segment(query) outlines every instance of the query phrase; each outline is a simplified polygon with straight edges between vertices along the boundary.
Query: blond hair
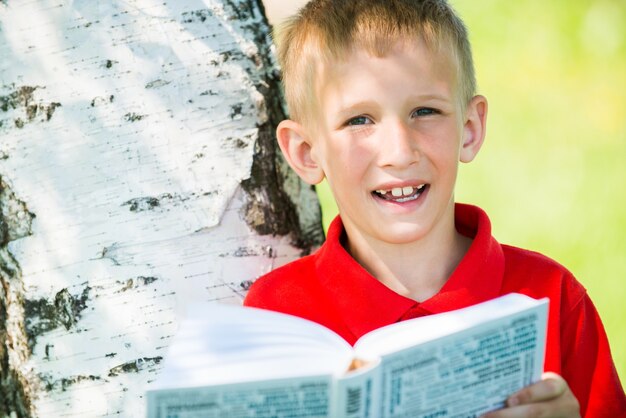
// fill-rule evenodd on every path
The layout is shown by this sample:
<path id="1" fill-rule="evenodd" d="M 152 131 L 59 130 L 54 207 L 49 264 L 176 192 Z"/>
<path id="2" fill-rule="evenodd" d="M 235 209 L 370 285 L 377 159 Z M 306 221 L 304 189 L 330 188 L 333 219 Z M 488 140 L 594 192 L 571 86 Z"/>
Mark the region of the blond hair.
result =
<path id="1" fill-rule="evenodd" d="M 465 106 L 475 94 L 476 88 L 475 73 L 470 45 L 465 25 L 446 0 L 311 0 L 294 16 L 286 21 L 276 32 L 278 59 L 281 66 L 286 99 L 292 119 L 304 123 L 315 109 L 315 77 L 320 64 L 345 57 L 352 48 L 357 46 L 376 56 L 384 56 L 399 39 L 423 39 L 428 47 L 439 51 L 444 48 L 456 60 L 461 105 Z"/>

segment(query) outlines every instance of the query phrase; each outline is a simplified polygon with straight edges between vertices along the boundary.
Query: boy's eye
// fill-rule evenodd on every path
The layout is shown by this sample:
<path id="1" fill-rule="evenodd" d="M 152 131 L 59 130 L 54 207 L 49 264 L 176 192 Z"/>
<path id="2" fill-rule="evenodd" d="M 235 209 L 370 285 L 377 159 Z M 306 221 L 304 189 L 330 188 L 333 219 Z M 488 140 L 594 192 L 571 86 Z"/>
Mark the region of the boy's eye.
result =
<path id="1" fill-rule="evenodd" d="M 368 117 L 364 116 L 358 116 L 347 120 L 346 125 L 350 126 L 363 125 L 372 123 L 370 119 Z"/>
<path id="2" fill-rule="evenodd" d="M 416 109 L 413 113 L 413 116 L 417 117 L 426 116 L 437 114 L 440 112 L 435 109 L 431 108 L 418 108 L 420 109 Z"/>

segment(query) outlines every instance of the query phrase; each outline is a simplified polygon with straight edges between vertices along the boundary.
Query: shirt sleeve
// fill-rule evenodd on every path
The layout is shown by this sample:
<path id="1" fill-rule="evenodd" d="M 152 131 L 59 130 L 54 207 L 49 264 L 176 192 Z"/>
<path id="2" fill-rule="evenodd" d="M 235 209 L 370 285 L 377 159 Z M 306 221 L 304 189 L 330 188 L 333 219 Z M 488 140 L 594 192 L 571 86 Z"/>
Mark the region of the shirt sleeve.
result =
<path id="1" fill-rule="evenodd" d="M 611 356 L 609 344 L 607 336 L 598 313 L 587 293 L 574 305 L 570 312 L 562 318 L 561 342 L 562 354 L 562 369 L 561 373 L 580 403 L 581 417 L 590 418 L 626 417 L 626 397 Z"/>

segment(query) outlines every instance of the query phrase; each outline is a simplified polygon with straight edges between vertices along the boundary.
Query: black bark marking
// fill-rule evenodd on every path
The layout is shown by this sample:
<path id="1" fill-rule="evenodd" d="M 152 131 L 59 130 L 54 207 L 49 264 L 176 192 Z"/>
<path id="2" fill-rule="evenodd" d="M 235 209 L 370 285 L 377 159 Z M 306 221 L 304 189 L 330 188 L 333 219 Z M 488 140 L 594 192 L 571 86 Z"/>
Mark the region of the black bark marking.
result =
<path id="1" fill-rule="evenodd" d="M 92 99 L 91 103 L 91 107 L 95 107 L 101 105 L 107 104 L 108 103 L 112 103 L 114 100 L 114 95 L 110 95 L 109 97 L 101 97 L 99 96 Z"/>
<path id="2" fill-rule="evenodd" d="M 19 116 L 13 119 L 14 125 L 21 130 L 26 124 L 34 121 L 39 117 L 40 121 L 45 122 L 50 121 L 57 108 L 62 106 L 61 103 L 55 102 L 47 104 L 34 102 L 33 92 L 42 87 L 36 86 L 23 86 L 16 88 L 14 84 L 10 86 L 3 86 L 3 88 L 15 89 L 7 95 L 0 95 L 0 110 L 7 113 L 11 110 L 23 110 L 23 116 Z"/>
<path id="3" fill-rule="evenodd" d="M 121 289 L 114 293 L 120 293 L 125 292 L 131 289 L 140 287 L 141 286 L 146 286 L 158 280 L 158 277 L 146 276 L 139 276 L 135 279 L 131 278 L 123 282 L 117 282 L 122 285 Z"/>
<path id="4" fill-rule="evenodd" d="M 230 51 L 224 51 L 219 54 L 222 60 L 222 63 L 224 63 L 228 61 L 231 57 L 234 54 Z"/>
<path id="5" fill-rule="evenodd" d="M 119 266 L 120 264 L 113 254 L 115 253 L 115 252 L 119 247 L 118 243 L 114 243 L 109 246 L 102 249 L 99 259 L 107 259 L 111 260 L 114 264 L 114 265 Z"/>
<path id="6" fill-rule="evenodd" d="M 201 23 L 205 22 L 208 18 L 213 16 L 213 12 L 208 9 L 202 9 L 198 10 L 192 11 L 182 13 L 182 23 Z"/>
<path id="7" fill-rule="evenodd" d="M 26 86 L 22 86 L 17 89 L 6 96 L 0 96 L 0 110 L 6 112 L 10 109 L 16 109 L 20 107 L 28 107 L 33 99 L 33 92 L 40 87 Z M 15 88 L 15 86 L 13 85 L 10 87 Z"/>
<path id="8" fill-rule="evenodd" d="M 129 200 L 121 204 L 121 206 L 129 206 L 129 211 L 138 213 L 146 211 L 167 210 L 166 206 L 171 205 L 176 206 L 195 197 L 194 193 L 187 195 L 181 195 L 169 193 L 164 193 L 156 197 L 152 196 L 139 197 Z"/>
<path id="9" fill-rule="evenodd" d="M 124 119 L 127 121 L 132 123 L 133 122 L 139 121 L 148 116 L 146 115 L 141 115 L 133 112 L 129 112 L 124 115 Z"/>
<path id="10" fill-rule="evenodd" d="M 12 241 L 31 234 L 31 226 L 32 220 L 35 216 L 29 212 L 25 203 L 17 198 L 4 179 L 0 175 L 0 416 L 15 416 L 19 418 L 33 416 L 33 411 L 31 388 L 29 378 L 20 371 L 18 366 L 9 360 L 11 350 L 24 357 L 30 356 L 30 352 L 20 349 L 26 338 L 23 332 L 24 326 L 22 321 L 17 318 L 22 323 L 14 325 L 16 318 L 11 318 L 9 312 L 13 310 L 12 305 L 21 305 L 23 296 L 21 288 L 22 282 L 20 266 L 8 250 L 7 244 Z"/>
<path id="11" fill-rule="evenodd" d="M 24 202 L 17 198 L 9 186 L 0 175 L 0 246 L 4 246 L 10 242 L 30 235 L 32 234 L 32 220 L 36 217 L 34 213 L 31 213 Z"/>
<path id="12" fill-rule="evenodd" d="M 248 247 L 240 247 L 235 251 L 234 251 L 232 255 L 239 258 L 242 257 L 246 257 L 259 256 L 259 253 Z"/>
<path id="13" fill-rule="evenodd" d="M 102 380 L 102 378 L 98 376 L 91 375 L 83 376 L 85 375 L 81 375 L 77 376 L 73 376 L 68 378 L 62 378 L 60 381 L 61 386 L 61 390 L 64 391 L 70 386 L 85 380 L 92 381 L 98 381 Z"/>
<path id="14" fill-rule="evenodd" d="M 245 21 L 253 17 L 253 8 L 252 4 L 248 3 L 240 2 L 236 2 L 236 3 L 231 0 L 224 0 L 224 4 L 227 6 L 226 10 L 231 12 L 228 16 L 228 20 L 234 20 Z"/>
<path id="15" fill-rule="evenodd" d="M 63 326 L 66 330 L 70 330 L 79 321 L 82 312 L 87 308 L 87 303 L 91 288 L 87 285 L 79 295 L 73 295 L 66 289 L 61 290 L 55 295 L 54 300 L 50 300 L 43 298 L 36 300 L 24 300 L 24 306 L 26 318 L 25 323 L 29 346 L 33 350 L 39 336 L 56 328 Z"/>
<path id="16" fill-rule="evenodd" d="M 234 120 L 237 119 L 239 119 L 242 115 L 243 106 L 242 104 L 239 104 L 231 106 L 230 118 Z"/>
<path id="17" fill-rule="evenodd" d="M 46 344 L 45 349 L 45 357 L 43 357 L 47 360 L 50 360 L 50 357 L 51 351 L 54 346 L 53 344 Z"/>
<path id="18" fill-rule="evenodd" d="M 248 291 L 254 282 L 251 280 L 245 280 L 240 283 L 240 287 L 245 291 Z"/>
<path id="19" fill-rule="evenodd" d="M 146 84 L 145 87 L 146 89 L 150 89 L 157 88 L 170 84 L 172 82 L 168 81 L 159 79 L 155 80 L 154 80 Z"/>
<path id="20" fill-rule="evenodd" d="M 148 285 L 158 280 L 158 278 L 157 277 L 149 276 L 139 276 L 138 278 L 138 282 L 143 284 L 144 285 Z"/>
<path id="21" fill-rule="evenodd" d="M 117 366 L 110 369 L 108 376 L 110 377 L 114 377 L 124 373 L 137 373 L 141 370 L 158 364 L 163 360 L 163 356 L 151 357 L 153 358 L 145 357 L 130 361 Z"/>
<path id="22" fill-rule="evenodd" d="M 29 121 L 32 121 L 35 117 L 37 113 L 38 104 L 33 104 L 31 105 L 26 106 L 26 114 Z"/>
<path id="23" fill-rule="evenodd" d="M 39 378 L 43 385 L 43 387 L 46 392 L 59 391 L 65 392 L 69 387 L 75 384 L 85 381 L 103 381 L 102 377 L 93 375 L 78 375 L 54 380 L 50 375 L 39 374 Z"/>
<path id="24" fill-rule="evenodd" d="M 57 107 L 61 107 L 62 106 L 60 103 L 54 102 L 48 106 L 44 108 L 46 117 L 46 121 L 49 121 L 54 113 Z"/>
<path id="25" fill-rule="evenodd" d="M 131 212 L 139 212 L 148 211 L 160 206 L 159 198 L 151 197 L 143 197 L 139 198 L 132 199 L 123 203 L 122 206 L 126 206 L 128 205 Z"/>
<path id="26" fill-rule="evenodd" d="M 115 292 L 118 293 L 124 292 L 132 288 L 134 283 L 133 279 L 128 279 L 122 288 L 118 291 Z"/>
<path id="27" fill-rule="evenodd" d="M 248 225 L 261 235 L 290 235 L 295 246 L 302 249 L 302 254 L 306 254 L 324 241 L 324 234 L 321 222 L 309 225 L 301 225 L 297 208 L 286 189 L 286 184 L 300 182 L 291 170 L 285 169 L 286 165 L 276 145 L 275 130 L 279 122 L 287 118 L 284 109 L 282 91 L 280 84 L 280 75 L 275 69 L 270 48 L 269 24 L 263 14 L 256 20 L 250 20 L 246 27 L 247 31 L 252 37 L 259 50 L 256 60 L 262 59 L 261 67 L 267 69 L 262 78 L 254 85 L 264 98 L 268 121 L 258 127 L 258 136 L 250 178 L 242 182 L 242 188 L 250 197 L 244 212 L 244 216 Z M 251 0 L 247 2 L 252 11 L 252 3 L 258 3 Z M 258 7 L 263 11 L 263 7 L 260 3 Z"/>

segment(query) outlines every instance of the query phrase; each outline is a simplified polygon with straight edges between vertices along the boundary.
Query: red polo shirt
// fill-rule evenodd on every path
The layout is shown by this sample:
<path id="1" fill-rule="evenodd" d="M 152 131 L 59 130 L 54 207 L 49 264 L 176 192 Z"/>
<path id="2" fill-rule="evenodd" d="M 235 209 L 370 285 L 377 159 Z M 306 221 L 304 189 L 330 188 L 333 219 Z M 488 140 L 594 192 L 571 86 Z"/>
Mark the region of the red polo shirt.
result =
<path id="1" fill-rule="evenodd" d="M 341 244 L 345 232 L 339 216 L 334 220 L 329 229 L 326 242 L 317 252 L 281 267 L 258 279 L 250 290 L 243 304 L 286 313 L 312 320 L 332 329 L 352 344 L 360 337 L 371 330 L 406 319 L 458 309 L 513 292 L 525 294 L 535 298 L 548 297 L 550 302 L 545 370 L 556 372 L 564 377 L 580 403 L 582 417 L 607 418 L 626 417 L 626 399 L 612 360 L 606 335 L 596 310 L 582 285 L 563 266 L 540 254 L 500 244 L 492 237 L 490 221 L 482 210 L 473 206 L 457 204 L 455 214 L 457 231 L 473 240 L 467 253 L 440 291 L 429 299 L 420 303 L 396 293 L 378 281 L 353 259 Z"/>

